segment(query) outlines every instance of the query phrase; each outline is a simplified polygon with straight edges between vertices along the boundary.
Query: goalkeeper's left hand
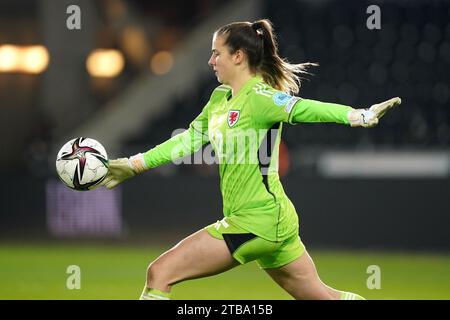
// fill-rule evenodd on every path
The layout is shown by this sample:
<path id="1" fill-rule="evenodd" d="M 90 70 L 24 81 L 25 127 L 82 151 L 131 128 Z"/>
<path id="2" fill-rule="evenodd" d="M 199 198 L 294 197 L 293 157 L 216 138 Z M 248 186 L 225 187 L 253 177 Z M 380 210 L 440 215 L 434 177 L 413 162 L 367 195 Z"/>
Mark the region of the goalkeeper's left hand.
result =
<path id="1" fill-rule="evenodd" d="M 125 180 L 143 172 L 148 169 L 145 164 L 145 162 L 142 154 L 138 154 L 129 158 L 121 158 L 114 160 L 109 160 L 108 172 L 104 180 L 99 184 L 104 186 L 109 189 L 112 189 Z"/>
<path id="2" fill-rule="evenodd" d="M 348 118 L 349 122 L 352 127 L 356 127 L 360 126 L 368 128 L 373 127 L 378 124 L 380 118 L 391 108 L 400 104 L 401 104 L 401 99 L 398 97 L 396 97 L 377 104 L 372 105 L 369 109 L 355 109 L 351 110 L 348 114 Z"/>

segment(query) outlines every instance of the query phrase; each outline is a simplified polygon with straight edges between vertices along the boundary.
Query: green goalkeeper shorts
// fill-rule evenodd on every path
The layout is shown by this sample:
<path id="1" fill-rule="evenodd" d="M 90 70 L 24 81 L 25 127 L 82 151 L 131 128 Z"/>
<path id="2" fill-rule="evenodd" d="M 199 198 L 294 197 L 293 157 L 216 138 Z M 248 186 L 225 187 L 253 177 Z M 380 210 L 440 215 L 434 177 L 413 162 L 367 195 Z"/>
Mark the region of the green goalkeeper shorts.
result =
<path id="1" fill-rule="evenodd" d="M 251 233 L 233 224 L 225 218 L 204 228 L 212 236 L 217 239 L 224 240 L 233 257 L 240 263 L 243 264 L 256 260 L 259 266 L 264 269 L 273 268 L 279 268 L 293 261 L 299 257 L 304 253 L 305 248 L 297 233 L 283 241 L 275 242 L 266 240 Z"/>

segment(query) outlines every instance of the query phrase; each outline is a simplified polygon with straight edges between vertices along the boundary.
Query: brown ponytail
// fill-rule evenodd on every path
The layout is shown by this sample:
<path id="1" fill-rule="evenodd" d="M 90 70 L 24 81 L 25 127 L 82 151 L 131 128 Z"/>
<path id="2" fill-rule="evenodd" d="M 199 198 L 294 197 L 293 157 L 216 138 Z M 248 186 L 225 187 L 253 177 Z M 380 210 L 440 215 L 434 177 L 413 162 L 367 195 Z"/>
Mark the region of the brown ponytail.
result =
<path id="1" fill-rule="evenodd" d="M 248 22 L 237 22 L 229 24 L 216 31 L 217 35 L 226 36 L 225 43 L 230 49 L 230 53 L 233 53 L 240 49 L 247 54 L 249 66 L 252 71 L 261 74 L 265 82 L 274 88 L 289 93 L 298 94 L 301 84 L 301 77 L 297 74 L 310 74 L 306 71 L 309 66 L 314 66 L 318 65 L 314 63 L 292 64 L 278 55 L 278 47 L 271 23 L 268 19 L 262 19 L 252 23 Z"/>

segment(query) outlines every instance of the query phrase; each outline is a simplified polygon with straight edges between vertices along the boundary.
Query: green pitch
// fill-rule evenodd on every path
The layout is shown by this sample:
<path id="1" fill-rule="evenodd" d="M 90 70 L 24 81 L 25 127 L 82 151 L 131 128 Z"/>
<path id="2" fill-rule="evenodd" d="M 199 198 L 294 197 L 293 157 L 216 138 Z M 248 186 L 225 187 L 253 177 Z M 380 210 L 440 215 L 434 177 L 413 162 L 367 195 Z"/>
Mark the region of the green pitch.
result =
<path id="1" fill-rule="evenodd" d="M 148 263 L 169 247 L 139 247 L 104 245 L 12 245 L 0 244 L 0 299 L 137 299 L 144 285 L 146 268 Z M 390 253 L 351 251 L 327 251 L 309 250 L 324 282 L 338 289 L 355 292 L 369 299 L 450 299 L 450 255 L 439 255 L 412 253 Z M 174 286 L 173 299 L 292 299 L 275 284 L 254 262 L 214 277 L 188 281 Z M 371 265 L 379 265 L 381 273 L 381 289 L 368 289 L 366 284 L 369 276 L 366 269 Z M 66 286 L 67 279 L 72 275 L 65 272 L 70 265 L 80 266 L 81 273 L 80 282 L 82 288 L 69 290 Z"/>

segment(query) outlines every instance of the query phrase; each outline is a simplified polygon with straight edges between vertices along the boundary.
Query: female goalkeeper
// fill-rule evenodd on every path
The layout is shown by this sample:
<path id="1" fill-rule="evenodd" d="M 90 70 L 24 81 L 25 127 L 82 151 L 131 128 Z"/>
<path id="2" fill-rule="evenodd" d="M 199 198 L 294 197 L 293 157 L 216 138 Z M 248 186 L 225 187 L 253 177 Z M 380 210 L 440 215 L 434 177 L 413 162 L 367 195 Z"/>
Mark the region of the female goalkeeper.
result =
<path id="1" fill-rule="evenodd" d="M 290 64 L 278 55 L 277 45 L 270 21 L 265 19 L 254 22 L 240 22 L 228 24 L 215 32 L 212 41 L 212 54 L 208 63 L 214 71 L 220 85 L 212 93 L 209 101 L 187 130 L 142 154 L 110 161 L 108 175 L 102 184 L 111 189 L 123 181 L 140 173 L 197 151 L 207 142 L 211 143 L 219 160 L 220 184 L 223 201 L 223 219 L 192 234 L 153 261 L 148 267 L 146 283 L 141 299 L 169 299 L 172 286 L 185 280 L 214 275 L 254 260 L 285 290 L 296 299 L 364 299 L 359 295 L 334 289 L 326 285 L 320 280 L 313 262 L 300 239 L 297 213 L 292 203 L 286 195 L 280 182 L 278 172 L 278 152 L 283 123 L 295 124 L 303 122 L 334 122 L 352 126 L 373 127 L 388 109 L 400 103 L 400 99 L 396 98 L 374 105 L 369 110 L 305 99 L 292 95 L 298 93 L 300 84 L 298 73 L 304 73 L 308 64 Z"/>

